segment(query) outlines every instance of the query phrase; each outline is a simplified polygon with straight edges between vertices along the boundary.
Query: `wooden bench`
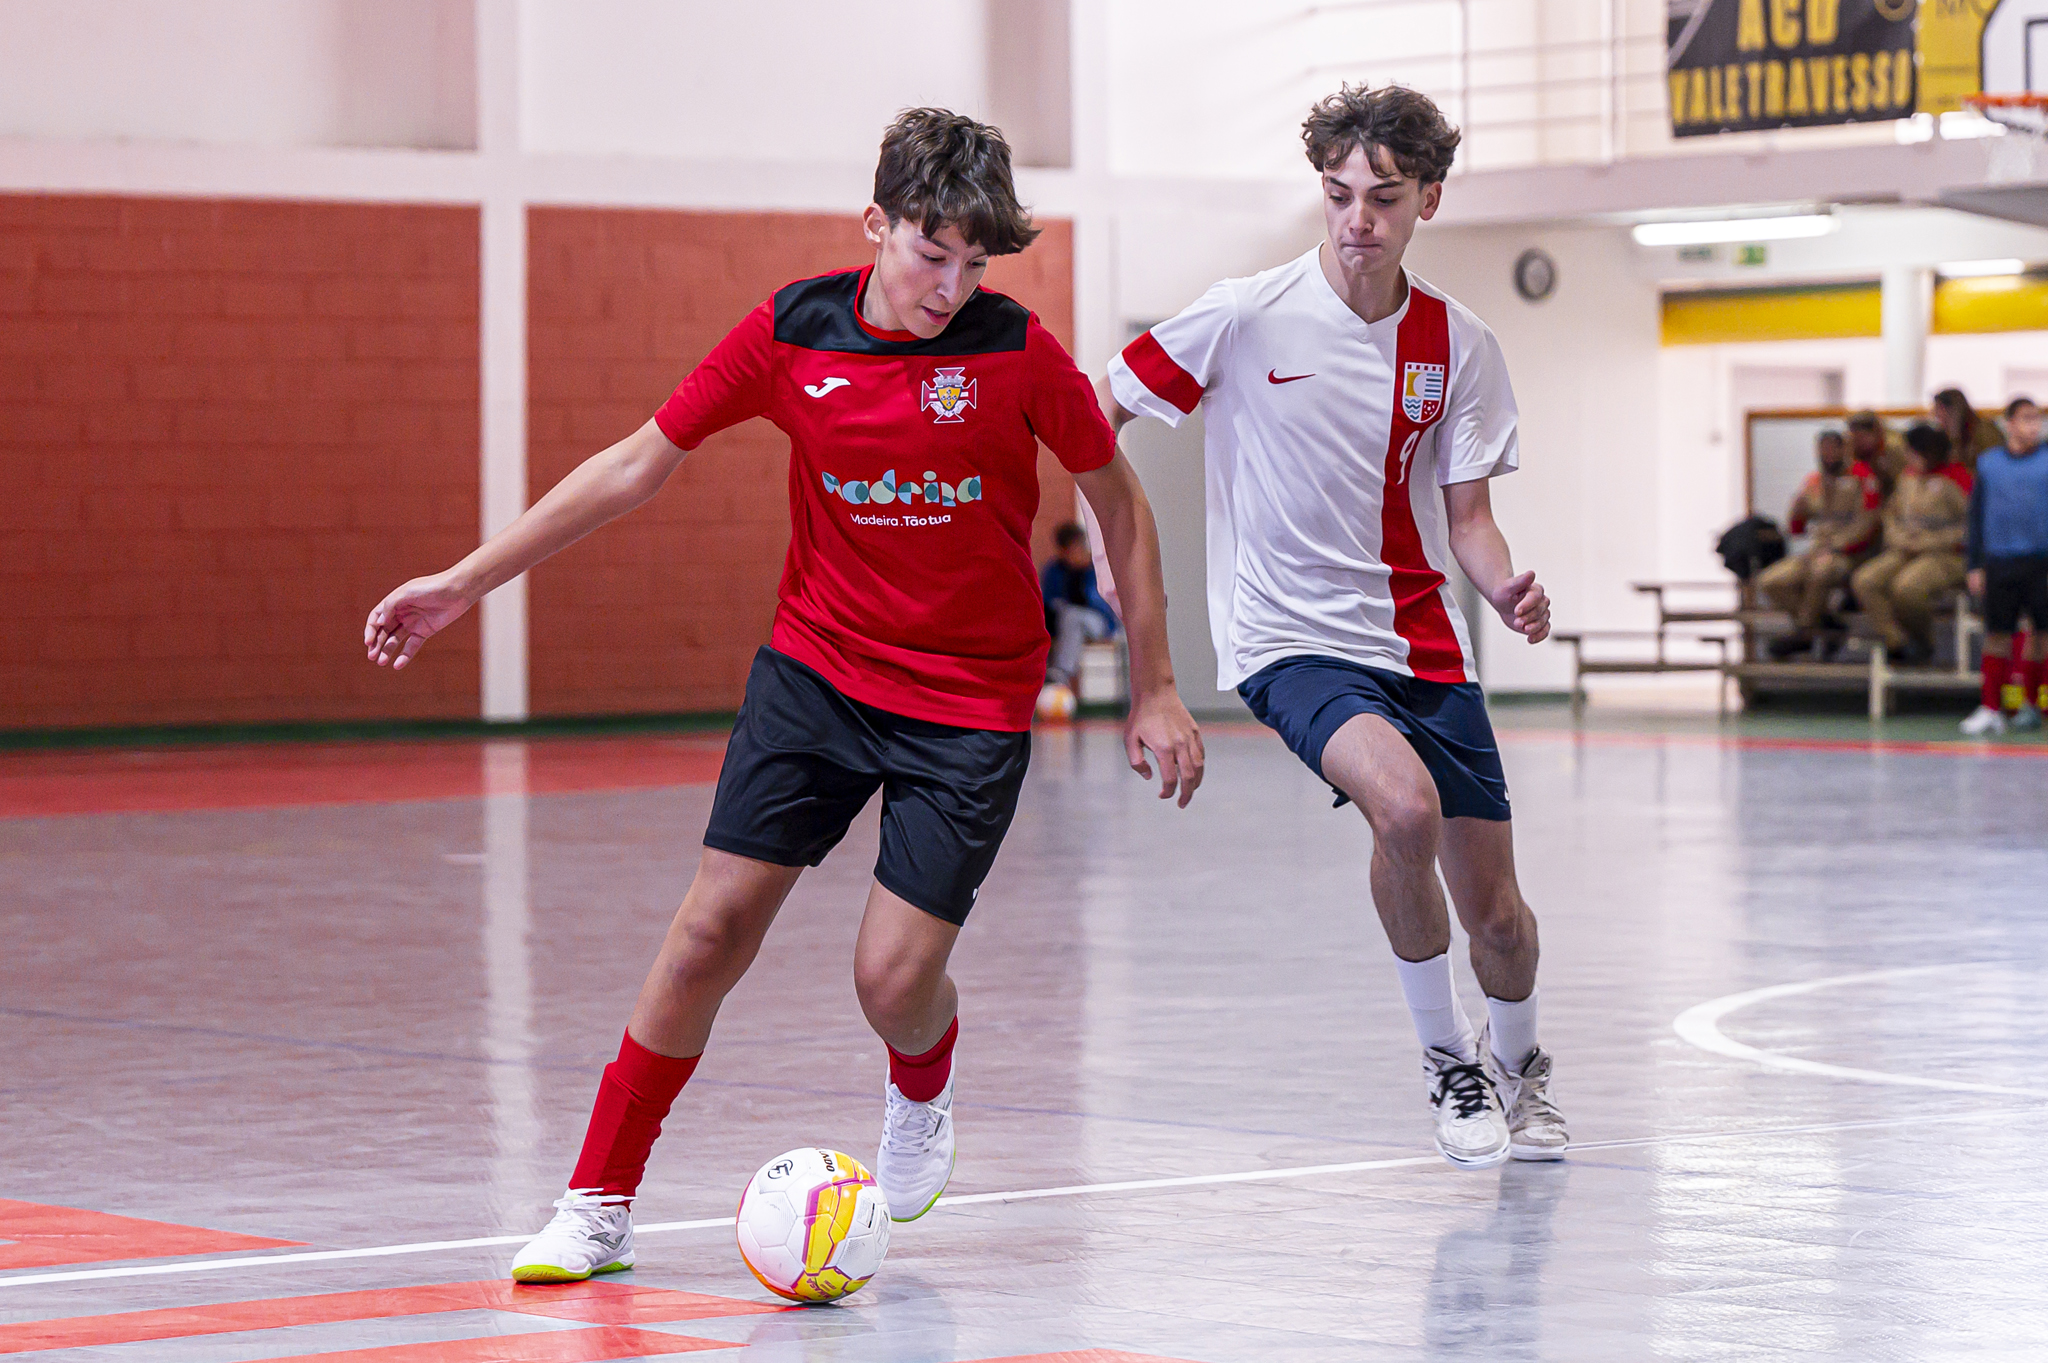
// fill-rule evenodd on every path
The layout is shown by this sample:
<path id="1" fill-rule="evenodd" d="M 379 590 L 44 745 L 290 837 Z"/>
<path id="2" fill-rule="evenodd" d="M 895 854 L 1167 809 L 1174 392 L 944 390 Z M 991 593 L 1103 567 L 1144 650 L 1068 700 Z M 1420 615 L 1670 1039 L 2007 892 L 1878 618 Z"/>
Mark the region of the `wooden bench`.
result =
<path id="1" fill-rule="evenodd" d="M 1723 684 L 1716 688 L 1720 714 L 1728 714 L 1727 685 L 1730 644 L 1737 641 L 1735 635 L 1702 633 L 1672 634 L 1672 626 L 1734 623 L 1745 605 L 1743 585 L 1732 578 L 1714 582 L 1662 581 L 1631 583 L 1632 590 L 1652 597 L 1658 615 L 1655 628 L 1628 630 L 1587 630 L 1553 633 L 1552 638 L 1573 648 L 1572 712 L 1581 716 L 1587 701 L 1584 679 L 1590 675 L 1650 675 L 1710 672 L 1721 674 Z M 1588 658 L 1586 644 L 1622 641 L 1649 642 L 1651 657 Z M 1728 593 L 1732 588 L 1736 596 L 1732 605 L 1674 607 L 1667 594 L 1691 596 L 1705 592 Z M 1719 656 L 1714 660 L 1671 660 L 1668 647 L 1673 642 L 1714 646 Z"/>
<path id="2" fill-rule="evenodd" d="M 1792 624 L 1782 613 L 1770 611 L 1745 612 L 1744 635 L 1746 642 L 1743 661 L 1732 665 L 1731 674 L 1746 701 L 1757 691 L 1789 690 L 1826 691 L 1863 690 L 1867 695 L 1869 716 L 1876 720 L 1890 715 L 1897 693 L 1911 691 L 1969 695 L 1978 690 L 1979 676 L 1972 664 L 1972 641 L 1983 632 L 1981 619 L 1972 611 L 1968 595 L 1958 592 L 1937 616 L 1937 624 L 1953 630 L 1954 658 L 1950 664 L 1903 667 L 1893 662 L 1883 642 L 1868 635 L 1866 617 L 1852 613 L 1843 618 L 1852 638 L 1868 643 L 1869 657 L 1859 661 L 1831 662 L 1762 660 L 1757 657 L 1756 641 L 1785 632 Z"/>
<path id="3" fill-rule="evenodd" d="M 1726 635 L 1674 636 L 1664 629 L 1642 630 L 1590 630 L 1554 633 L 1551 638 L 1572 648 L 1574 673 L 1570 700 L 1574 716 L 1583 714 L 1587 699 L 1584 679 L 1590 675 L 1701 673 L 1718 673 L 1723 683 L 1717 687 L 1717 703 L 1724 717 L 1728 711 L 1726 679 L 1729 675 L 1728 645 L 1735 640 Z M 1651 641 L 1656 649 L 1653 659 L 1588 659 L 1584 651 L 1588 641 L 1616 641 L 1620 640 Z M 1673 641 L 1717 646 L 1719 657 L 1713 661 L 1672 661 L 1666 654 L 1667 644 Z"/>
<path id="4" fill-rule="evenodd" d="M 1948 665 L 1901 667 L 1892 661 L 1883 643 L 1869 635 L 1865 617 L 1853 613 L 1844 617 L 1852 638 L 1869 645 L 1868 659 L 1839 662 L 1765 660 L 1761 655 L 1767 642 L 1793 628 L 1787 615 L 1755 605 L 1750 585 L 1729 578 L 1716 582 L 1636 582 L 1631 588 L 1654 599 L 1658 624 L 1650 629 L 1559 632 L 1551 637 L 1573 649 L 1572 711 L 1582 715 L 1587 700 L 1584 678 L 1595 675 L 1719 672 L 1723 683 L 1717 690 L 1719 713 L 1729 714 L 1728 684 L 1732 682 L 1745 702 L 1764 691 L 1865 691 L 1872 719 L 1890 715 L 1897 693 L 1913 691 L 1970 694 L 1979 684 L 1971 663 L 1973 639 L 1983 631 L 1966 595 L 1959 592 L 1936 618 L 1954 631 L 1954 662 Z M 1587 657 L 1587 645 L 1611 641 L 1648 642 L 1649 657 Z M 1716 646 L 1720 660 L 1671 660 L 1668 649 L 1671 642 Z M 1733 592 L 1733 601 L 1726 606 L 1672 605 L 1672 596 L 1692 596 L 1708 591 Z M 1728 634 L 1673 633 L 1673 626 L 1729 625 Z M 1740 644 L 1739 652 L 1731 658 L 1731 646 Z"/>

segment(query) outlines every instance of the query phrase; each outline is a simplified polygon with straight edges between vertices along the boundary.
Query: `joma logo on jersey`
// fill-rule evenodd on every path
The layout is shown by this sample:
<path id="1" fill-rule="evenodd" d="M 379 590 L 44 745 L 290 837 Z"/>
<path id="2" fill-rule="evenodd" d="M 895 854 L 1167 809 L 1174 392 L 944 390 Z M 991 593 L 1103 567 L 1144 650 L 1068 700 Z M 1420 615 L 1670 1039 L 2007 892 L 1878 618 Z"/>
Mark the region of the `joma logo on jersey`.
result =
<path id="1" fill-rule="evenodd" d="M 920 499 L 927 505 L 947 507 L 982 500 L 982 479 L 978 474 L 963 479 L 956 485 L 938 480 L 934 471 L 927 471 L 922 483 L 914 481 L 898 485 L 896 473 L 892 468 L 876 481 L 857 480 L 843 481 L 829 473 L 820 473 L 825 491 L 853 505 L 902 503 L 908 505 Z"/>
<path id="2" fill-rule="evenodd" d="M 976 405 L 977 380 L 966 379 L 963 367 L 935 369 L 932 380 L 921 384 L 920 408 L 933 412 L 936 424 L 963 422 L 965 410 Z"/>
<path id="3" fill-rule="evenodd" d="M 1446 365 L 1411 361 L 1405 364 L 1402 385 L 1402 413 L 1411 422 L 1425 425 L 1437 419 L 1442 410 L 1446 378 Z"/>

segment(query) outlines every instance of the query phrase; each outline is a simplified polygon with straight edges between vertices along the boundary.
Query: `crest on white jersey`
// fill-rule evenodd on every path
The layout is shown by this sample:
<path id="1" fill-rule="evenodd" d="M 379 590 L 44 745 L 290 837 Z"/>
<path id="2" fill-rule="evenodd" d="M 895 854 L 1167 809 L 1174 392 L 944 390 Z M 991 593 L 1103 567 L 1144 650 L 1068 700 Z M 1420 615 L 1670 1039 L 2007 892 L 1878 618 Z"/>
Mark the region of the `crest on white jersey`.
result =
<path id="1" fill-rule="evenodd" d="M 1405 418 L 1412 423 L 1427 425 L 1441 416 L 1446 378 L 1446 365 L 1410 361 L 1405 364 L 1401 392 L 1402 411 Z"/>
<path id="2" fill-rule="evenodd" d="M 935 423 L 955 423 L 963 421 L 966 409 L 975 407 L 977 381 L 966 378 L 963 366 L 935 369 L 932 381 L 921 384 L 920 408 L 933 412 Z"/>

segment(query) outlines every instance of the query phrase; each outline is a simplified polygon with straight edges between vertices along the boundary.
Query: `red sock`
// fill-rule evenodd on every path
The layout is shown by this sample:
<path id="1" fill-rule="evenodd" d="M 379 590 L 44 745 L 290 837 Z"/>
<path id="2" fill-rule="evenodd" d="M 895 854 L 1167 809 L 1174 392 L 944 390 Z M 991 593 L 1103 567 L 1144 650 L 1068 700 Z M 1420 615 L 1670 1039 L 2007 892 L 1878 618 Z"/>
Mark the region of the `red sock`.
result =
<path id="1" fill-rule="evenodd" d="M 1996 711 L 2003 711 L 2003 689 L 2011 671 L 2011 658 L 1996 656 L 1986 652 L 1982 658 L 1982 685 L 1980 702 L 1983 707 Z"/>
<path id="2" fill-rule="evenodd" d="M 917 1056 L 906 1056 L 889 1046 L 889 1077 L 906 1099 L 918 1102 L 930 1102 L 942 1092 L 951 1074 L 951 1059 L 959 1028 L 957 1015 L 935 1047 Z"/>
<path id="3" fill-rule="evenodd" d="M 649 1051 L 626 1033 L 616 1060 L 605 1067 L 581 1152 L 569 1185 L 571 1189 L 631 1198 L 637 1191 L 651 1148 L 674 1101 L 694 1071 L 702 1056 L 675 1058 Z"/>
<path id="4" fill-rule="evenodd" d="M 2039 708 L 2044 668 L 2044 661 L 2027 659 L 2016 664 L 2021 680 L 2023 703 Z"/>

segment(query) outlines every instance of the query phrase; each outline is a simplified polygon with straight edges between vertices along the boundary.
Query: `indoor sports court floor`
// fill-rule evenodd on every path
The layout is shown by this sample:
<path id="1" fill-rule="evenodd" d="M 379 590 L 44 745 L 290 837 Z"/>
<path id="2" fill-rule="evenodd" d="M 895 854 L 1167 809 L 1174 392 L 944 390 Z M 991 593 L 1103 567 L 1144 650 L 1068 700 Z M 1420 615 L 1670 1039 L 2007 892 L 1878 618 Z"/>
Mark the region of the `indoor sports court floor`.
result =
<path id="1" fill-rule="evenodd" d="M 1571 732 L 1546 711 L 1501 710 L 1525 885 L 1544 922 L 1544 1031 L 1577 1142 L 1568 1162 L 1459 1173 L 1431 1154 L 1415 1043 L 1362 884 L 1367 835 L 1261 730 L 1211 728 L 1209 785 L 1178 813 L 1124 771 L 1113 729 L 1042 732 L 1023 813 L 961 946 L 960 1161 L 949 1201 L 898 1234 L 876 1281 L 836 1308 L 781 1309 L 746 1275 L 727 1221 L 746 1176 L 785 1147 L 826 1143 L 866 1157 L 877 1138 L 884 1059 L 852 999 L 848 952 L 875 842 L 871 820 L 797 890 L 657 1150 L 640 1203 L 639 1269 L 592 1286 L 512 1289 L 505 1256 L 549 1215 L 640 975 L 692 868 L 720 751 L 716 734 L 0 755 L 0 1113 L 0 1352 L 38 1363 L 218 1363 L 315 1357 L 333 1363 L 578 1363 L 732 1349 L 761 1360 L 1280 1363 L 1284 1360 L 2033 1359 L 2048 1353 L 2048 1072 L 2039 1061 L 2048 952 L 2040 830 L 2048 816 L 2048 747 L 1933 742 L 1934 724 L 1874 746 L 1862 725 L 1728 729 L 1672 720 Z"/>

